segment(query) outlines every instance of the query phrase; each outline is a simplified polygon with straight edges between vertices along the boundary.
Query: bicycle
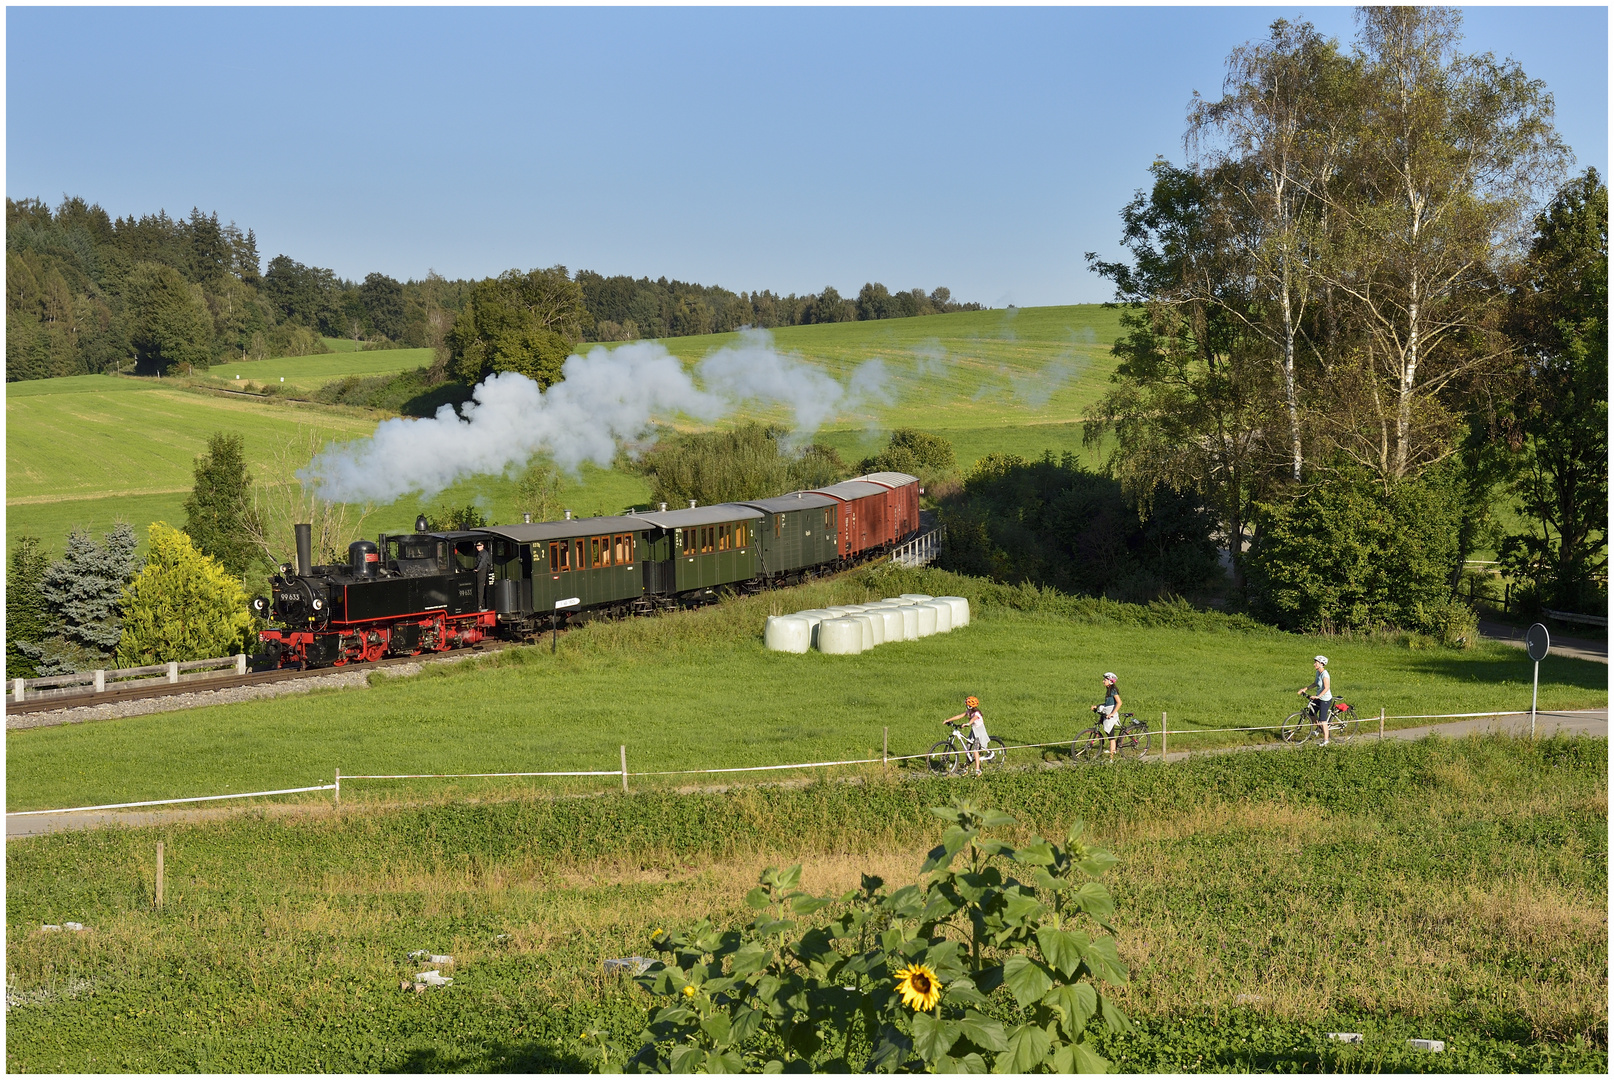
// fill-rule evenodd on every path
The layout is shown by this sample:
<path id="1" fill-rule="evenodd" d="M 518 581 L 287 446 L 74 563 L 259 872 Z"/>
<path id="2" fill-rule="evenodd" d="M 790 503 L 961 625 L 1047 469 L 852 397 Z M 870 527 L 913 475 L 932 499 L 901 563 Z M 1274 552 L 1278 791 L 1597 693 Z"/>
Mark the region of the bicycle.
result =
<path id="1" fill-rule="evenodd" d="M 1151 735 L 1147 720 L 1136 718 L 1135 714 L 1129 712 L 1123 714 L 1114 731 L 1107 734 L 1100 723 L 1084 731 L 1072 741 L 1071 758 L 1073 762 L 1092 762 L 1108 754 L 1109 739 L 1115 739 L 1115 752 L 1117 756 L 1131 759 L 1147 755 L 1150 745 Z"/>
<path id="2" fill-rule="evenodd" d="M 951 730 L 948 738 L 933 744 L 927 756 L 927 763 L 930 771 L 938 775 L 951 774 L 963 774 L 973 769 L 970 754 L 972 744 L 969 737 L 964 734 L 963 726 L 950 724 Z M 1002 740 L 996 737 L 989 737 L 986 746 L 978 751 L 979 765 L 983 772 L 990 770 L 995 772 L 1002 768 L 1008 751 Z"/>
<path id="3" fill-rule="evenodd" d="M 1280 738 L 1285 742 L 1301 746 L 1320 734 L 1321 725 L 1326 721 L 1328 729 L 1328 743 L 1349 742 L 1357 732 L 1359 722 L 1352 706 L 1341 700 L 1335 699 L 1328 703 L 1318 702 L 1319 706 L 1325 707 L 1328 714 L 1327 720 L 1323 721 L 1314 716 L 1309 706 L 1288 716 L 1283 722 L 1279 731 Z"/>

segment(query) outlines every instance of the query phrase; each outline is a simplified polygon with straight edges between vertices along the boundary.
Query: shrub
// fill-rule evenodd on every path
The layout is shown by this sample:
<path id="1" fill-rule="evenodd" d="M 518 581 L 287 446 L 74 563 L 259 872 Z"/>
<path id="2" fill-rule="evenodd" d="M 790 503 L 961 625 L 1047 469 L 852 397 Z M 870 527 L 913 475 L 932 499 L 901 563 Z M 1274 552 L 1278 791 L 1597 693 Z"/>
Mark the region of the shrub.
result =
<path id="1" fill-rule="evenodd" d="M 118 666 L 132 667 L 229 655 L 244 649 L 252 626 L 243 586 L 217 560 L 198 551 L 187 534 L 159 521 L 150 525 L 148 563 L 124 590 L 123 622 L 116 653 Z"/>
<path id="2" fill-rule="evenodd" d="M 1064 847 L 1036 836 L 1017 849 L 985 832 L 1013 824 L 1012 816 L 961 802 L 931 811 L 950 825 L 919 870 L 928 880 L 887 892 L 882 879 L 864 876 L 862 890 L 818 898 L 798 890 L 801 868 L 768 869 L 746 899 L 758 916 L 742 929 L 721 931 L 704 921 L 685 933 L 656 932 L 653 945 L 666 956 L 637 981 L 667 1003 L 652 1008 L 637 1051 L 626 1063 L 609 1043 L 598 1044 L 599 1063 L 605 1070 L 668 1071 L 938 1071 L 955 1072 L 1104 1071 L 1109 1064 L 1088 1044 L 1088 1024 L 1097 1018 L 1114 1031 L 1130 1030 L 1132 1024 L 1100 991 L 1098 983 L 1124 984 L 1127 978 L 1106 922 L 1114 907 L 1107 890 L 1094 879 L 1115 862 L 1109 853 L 1085 844 L 1080 822 L 1070 828 Z M 796 920 L 826 909 L 840 909 L 827 925 L 808 927 Z M 1090 937 L 1089 925 L 1107 932 Z"/>
<path id="3" fill-rule="evenodd" d="M 1434 470 L 1420 478 L 1401 481 L 1386 488 L 1365 474 L 1347 473 L 1312 487 L 1292 502 L 1262 505 L 1248 561 L 1252 611 L 1288 629 L 1308 631 L 1367 630 L 1386 625 L 1447 638 L 1473 637 L 1472 616 L 1459 614 L 1451 586 L 1458 563 L 1457 530 L 1462 508 L 1445 471 Z"/>
<path id="4" fill-rule="evenodd" d="M 859 466 L 860 473 L 891 471 L 906 473 L 918 477 L 927 489 L 957 476 L 957 464 L 951 443 L 944 438 L 912 428 L 900 428 L 892 432 L 886 447 L 877 454 L 862 461 Z"/>
<path id="5" fill-rule="evenodd" d="M 652 502 L 665 502 L 676 508 L 693 499 L 703 505 L 731 501 L 769 497 L 793 490 L 818 487 L 844 479 L 850 471 L 833 448 L 814 444 L 795 452 L 783 440 L 785 430 L 748 421 L 730 430 L 670 436 L 641 458 L 637 468 L 650 480 Z"/>

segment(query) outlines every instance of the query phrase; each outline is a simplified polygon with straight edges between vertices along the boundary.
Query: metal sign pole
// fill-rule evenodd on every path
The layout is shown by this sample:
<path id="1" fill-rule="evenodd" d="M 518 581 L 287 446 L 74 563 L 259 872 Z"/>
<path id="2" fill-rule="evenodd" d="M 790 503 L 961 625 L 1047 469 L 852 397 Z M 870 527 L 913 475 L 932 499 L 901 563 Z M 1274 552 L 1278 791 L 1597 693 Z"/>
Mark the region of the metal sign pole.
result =
<path id="1" fill-rule="evenodd" d="M 1534 666 L 1534 674 L 1532 692 L 1531 725 L 1531 737 L 1534 741 L 1536 734 L 1536 718 L 1539 678 L 1539 661 L 1535 661 Z"/>
<path id="2" fill-rule="evenodd" d="M 1532 689 L 1531 728 L 1531 737 L 1533 742 L 1536 734 L 1536 722 L 1539 682 L 1539 664 L 1548 654 L 1550 647 L 1550 636 L 1544 624 L 1536 623 L 1529 627 L 1526 633 L 1526 646 L 1528 654 L 1534 662 L 1534 671 Z"/>

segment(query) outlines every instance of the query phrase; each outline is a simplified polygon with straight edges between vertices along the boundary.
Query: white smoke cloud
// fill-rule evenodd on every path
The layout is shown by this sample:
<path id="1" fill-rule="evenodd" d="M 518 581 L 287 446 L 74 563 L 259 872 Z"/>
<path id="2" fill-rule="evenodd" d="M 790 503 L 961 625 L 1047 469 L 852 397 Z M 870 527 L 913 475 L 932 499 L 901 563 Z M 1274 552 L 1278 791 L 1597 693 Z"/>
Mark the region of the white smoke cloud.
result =
<path id="1" fill-rule="evenodd" d="M 787 405 L 795 415 L 794 441 L 805 441 L 828 419 L 871 402 L 891 403 L 884 365 L 876 359 L 856 369 L 845 385 L 796 357 L 778 354 L 767 331 L 743 331 L 740 344 L 715 351 L 696 366 L 703 386 L 698 386 L 679 360 L 656 342 L 639 342 L 567 358 L 562 381 L 545 392 L 526 376 L 511 372 L 496 374 L 477 386 L 459 414 L 446 404 L 430 419 L 397 418 L 382 422 L 372 437 L 327 447 L 297 476 L 325 498 L 343 502 L 389 502 L 414 491 L 428 498 L 466 476 L 496 474 L 522 466 L 536 452 L 546 452 L 560 468 L 574 473 L 584 461 L 609 468 L 619 445 L 646 438 L 655 419 L 680 413 L 706 423 L 717 420 L 745 402 Z"/>

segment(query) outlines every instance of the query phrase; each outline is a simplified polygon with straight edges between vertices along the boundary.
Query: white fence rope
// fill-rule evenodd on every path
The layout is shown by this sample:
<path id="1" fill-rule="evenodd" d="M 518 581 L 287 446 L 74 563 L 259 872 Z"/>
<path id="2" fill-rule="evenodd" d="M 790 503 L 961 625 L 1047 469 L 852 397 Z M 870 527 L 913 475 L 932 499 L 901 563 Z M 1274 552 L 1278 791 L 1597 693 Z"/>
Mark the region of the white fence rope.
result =
<path id="1" fill-rule="evenodd" d="M 336 785 L 332 784 L 246 793 L 144 801 L 42 810 L 7 812 L 6 817 L 106 810 L 209 801 L 235 799 L 329 790 L 335 789 Z"/>
<path id="2" fill-rule="evenodd" d="M 554 777 L 615 777 L 638 778 L 659 776 L 706 775 L 876 764 L 927 759 L 932 755 L 925 753 L 870 758 L 743 767 L 627 772 L 619 769 L 607 770 L 529 772 L 491 772 L 436 774 L 365 774 L 343 775 L 342 780 L 385 780 Z M 236 794 L 193 797 L 43 810 L 8 812 L 6 817 L 120 809 L 334 790 L 339 786 L 334 784 Z M 1169 730 L 1149 729 L 1148 734 L 1183 735 L 1269 731 L 1282 730 L 1281 725 Z M 1383 720 L 1480 718 L 1529 715 L 1527 710 L 1452 714 L 1429 714 L 1385 716 Z M 1006 746 L 1005 750 L 1063 747 L 1081 736 L 1056 741 Z M 1537 715 L 1579 715 L 1606 711 L 1600 709 L 1538 711 Z M 1353 722 L 1357 725 L 1376 723 L 1379 717 L 1359 717 Z"/>

